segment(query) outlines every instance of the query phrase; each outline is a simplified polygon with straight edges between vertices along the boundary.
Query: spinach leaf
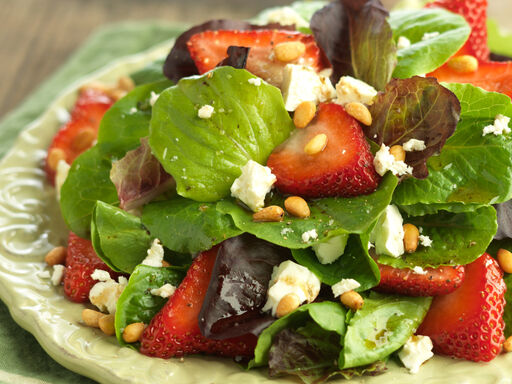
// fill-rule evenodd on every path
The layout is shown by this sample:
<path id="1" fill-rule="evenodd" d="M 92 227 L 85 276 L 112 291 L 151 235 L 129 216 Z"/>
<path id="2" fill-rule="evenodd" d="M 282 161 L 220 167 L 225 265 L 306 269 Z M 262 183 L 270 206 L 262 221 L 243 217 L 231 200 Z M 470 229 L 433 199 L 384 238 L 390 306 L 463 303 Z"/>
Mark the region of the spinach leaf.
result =
<path id="1" fill-rule="evenodd" d="M 507 288 L 505 295 L 505 299 L 506 303 L 503 317 L 505 324 L 505 337 L 509 337 L 512 336 L 512 273 L 505 276 L 504 280 L 506 284 Z"/>
<path id="2" fill-rule="evenodd" d="M 165 76 L 163 74 L 163 69 L 162 69 L 164 62 L 164 58 L 162 58 L 154 61 L 155 62 L 150 63 L 143 68 L 131 74 L 130 76 L 137 86 L 154 82 L 166 80 Z"/>
<path id="3" fill-rule="evenodd" d="M 496 20 L 488 19 L 487 22 L 488 44 L 491 52 L 502 55 L 508 56 L 512 56 L 512 33 L 509 31 L 501 29 L 500 26 Z"/>
<path id="4" fill-rule="evenodd" d="M 486 251 L 488 253 L 495 258 L 497 257 L 497 252 L 502 248 L 512 252 L 512 240 L 511 238 L 507 238 L 505 239 L 497 240 L 493 240 L 488 247 Z"/>
<path id="5" fill-rule="evenodd" d="M 408 10 L 392 11 L 388 20 L 392 28 L 395 41 L 402 36 L 408 38 L 411 43 L 410 47 L 397 50 L 398 63 L 393 73 L 393 77 L 402 79 L 431 72 L 443 64 L 462 47 L 469 36 L 471 30 L 464 17 L 440 8 L 434 9 Z M 429 39 L 422 40 L 425 33 L 437 32 L 440 34 Z"/>
<path id="6" fill-rule="evenodd" d="M 486 205 L 478 204 L 450 203 L 440 203 L 424 204 L 418 203 L 420 204 L 407 205 L 399 206 L 400 210 L 404 211 L 408 216 L 422 216 L 431 214 L 435 214 L 441 211 L 445 211 L 455 213 L 469 212 L 473 212 Z"/>
<path id="7" fill-rule="evenodd" d="M 294 127 L 289 115 L 285 109 L 280 90 L 266 83 L 256 86 L 249 84 L 248 80 L 255 77 L 245 70 L 228 67 L 219 67 L 202 76 L 187 78 L 183 78 L 177 85 L 162 92 L 154 106 L 149 139 L 152 150 L 167 172 L 173 176 L 177 184 L 177 191 L 181 196 L 200 201 L 215 201 L 229 195 L 229 189 L 233 182 L 241 173 L 240 169 L 251 159 L 264 164 L 272 150 L 287 138 Z M 198 110 L 205 105 L 214 106 L 214 114 L 206 120 L 198 116 Z"/>
<path id="8" fill-rule="evenodd" d="M 425 316 L 430 306 L 432 298 L 410 297 L 396 295 L 384 295 L 373 292 L 365 300 L 364 306 L 353 315 L 349 322 L 344 340 L 344 348 L 339 357 L 339 365 L 340 369 L 362 366 L 384 359 L 403 345 L 415 331 Z"/>
<path id="9" fill-rule="evenodd" d="M 152 318 L 156 315 L 168 300 L 158 296 L 152 295 L 150 291 L 153 289 L 157 289 L 168 283 L 177 287 L 186 274 L 186 268 L 176 267 L 169 267 L 161 268 L 142 265 L 138 265 L 131 275 L 128 284 L 123 291 L 117 303 L 117 308 L 115 316 L 115 322 L 116 336 L 119 343 L 123 346 L 127 346 L 130 344 L 125 343 L 122 337 L 123 330 L 129 324 L 137 322 L 148 324 Z"/>

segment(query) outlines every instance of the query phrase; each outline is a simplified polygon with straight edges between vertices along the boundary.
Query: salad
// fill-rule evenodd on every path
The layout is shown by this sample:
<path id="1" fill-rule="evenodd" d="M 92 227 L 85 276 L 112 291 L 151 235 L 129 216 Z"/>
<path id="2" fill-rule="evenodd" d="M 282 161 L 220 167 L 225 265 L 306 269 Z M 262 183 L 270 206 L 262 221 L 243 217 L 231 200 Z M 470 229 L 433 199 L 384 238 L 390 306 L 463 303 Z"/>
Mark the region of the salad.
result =
<path id="1" fill-rule="evenodd" d="M 191 28 L 178 38 L 166 59 L 120 80 L 116 85 L 88 84 L 82 88 L 68 121 L 56 134 L 48 150 L 45 169 L 49 182 L 55 185 L 63 217 L 70 230 L 67 246 L 52 249 L 45 260 L 54 269 L 50 279 L 74 302 L 83 303 L 82 322 L 118 339 L 119 344 L 153 357 L 180 358 L 194 353 L 232 357 L 246 369 L 268 366 L 270 376 L 295 375 L 307 383 L 318 383 L 335 376 L 349 377 L 384 373 L 388 359 L 397 359 L 413 374 L 436 353 L 477 362 L 489 361 L 512 348 L 507 290 L 512 270 L 510 211 L 512 168 L 510 62 L 491 62 L 486 40 L 486 1 L 438 0 L 419 10 L 386 11 L 378 0 L 309 2 L 264 12 L 255 23 L 216 19 Z"/>

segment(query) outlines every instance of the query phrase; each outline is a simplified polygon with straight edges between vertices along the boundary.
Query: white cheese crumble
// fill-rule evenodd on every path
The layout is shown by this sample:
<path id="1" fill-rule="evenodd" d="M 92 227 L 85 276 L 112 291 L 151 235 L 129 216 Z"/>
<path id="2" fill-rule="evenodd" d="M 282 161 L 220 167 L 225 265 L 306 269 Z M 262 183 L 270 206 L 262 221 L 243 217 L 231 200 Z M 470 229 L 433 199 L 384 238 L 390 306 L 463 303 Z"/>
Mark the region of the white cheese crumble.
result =
<path id="1" fill-rule="evenodd" d="M 155 296 L 159 296 L 163 298 L 167 298 L 169 297 L 175 292 L 176 288 L 172 285 L 168 283 L 156 289 L 151 289 L 150 293 Z"/>
<path id="2" fill-rule="evenodd" d="M 262 84 L 262 80 L 259 78 L 250 78 L 249 80 L 248 78 L 248 83 L 252 85 L 259 86 Z"/>
<path id="3" fill-rule="evenodd" d="M 278 8 L 269 10 L 265 15 L 267 23 L 278 23 L 282 25 L 295 25 L 296 28 L 309 28 L 309 22 L 306 20 L 297 12 L 292 8 L 288 6 Z"/>
<path id="4" fill-rule="evenodd" d="M 328 77 L 320 75 L 312 68 L 307 66 L 292 64 L 287 64 L 283 71 L 283 82 L 281 87 L 286 110 L 294 112 L 298 105 L 306 101 L 310 101 L 316 104 L 327 101 L 336 97 L 336 92 Z"/>
<path id="5" fill-rule="evenodd" d="M 51 281 L 54 286 L 59 286 L 62 281 L 64 277 L 65 266 L 60 264 L 58 264 L 53 266 L 53 271 L 51 277 Z"/>
<path id="6" fill-rule="evenodd" d="M 49 271 L 47 270 L 43 270 L 45 271 L 41 271 L 36 274 L 41 278 L 46 279 L 50 279 L 51 277 L 51 275 Z"/>
<path id="7" fill-rule="evenodd" d="M 510 118 L 501 114 L 498 114 L 495 118 L 494 124 L 484 127 L 482 136 L 486 136 L 488 134 L 501 135 L 505 132 L 507 134 L 511 132 L 511 130 L 509 126 L 510 120 Z"/>
<path id="8" fill-rule="evenodd" d="M 231 195 L 240 200 L 255 212 L 264 207 L 264 200 L 266 195 L 271 189 L 276 180 L 276 176 L 272 174 L 270 168 L 261 165 L 253 160 L 249 160 L 245 166 L 241 170 L 241 176 L 234 181 L 231 187 Z"/>
<path id="9" fill-rule="evenodd" d="M 344 252 L 348 239 L 348 234 L 343 234 L 330 238 L 329 240 L 319 243 L 313 245 L 312 248 L 321 264 L 330 264 L 337 260 Z"/>
<path id="10" fill-rule="evenodd" d="M 311 241 L 311 240 L 315 240 L 319 237 L 318 236 L 316 229 L 312 229 L 310 230 L 305 232 L 301 235 L 303 242 L 307 243 Z"/>
<path id="11" fill-rule="evenodd" d="M 373 100 L 377 94 L 377 90 L 369 84 L 350 76 L 342 76 L 336 86 L 337 99 L 335 103 L 345 105 L 352 102 L 357 102 L 368 105 L 373 105 Z"/>
<path id="12" fill-rule="evenodd" d="M 421 235 L 420 234 L 419 238 L 421 245 L 425 247 L 431 247 L 432 243 L 433 242 L 429 236 Z"/>
<path id="13" fill-rule="evenodd" d="M 419 372 L 419 369 L 423 363 L 432 358 L 434 354 L 432 353 L 433 345 L 431 339 L 427 336 L 420 336 L 414 335 L 410 337 L 410 338 L 399 352 L 398 355 L 405 367 L 409 369 L 410 373 L 414 374 Z"/>
<path id="14" fill-rule="evenodd" d="M 120 277 L 118 282 L 112 279 L 105 281 L 101 281 L 95 284 L 91 289 L 89 295 L 89 299 L 91 303 L 97 307 L 100 311 L 105 312 L 112 314 L 116 312 L 116 308 L 117 302 L 121 294 L 126 286 L 128 282 L 125 277 Z"/>
<path id="15" fill-rule="evenodd" d="M 281 233 L 282 236 L 284 236 L 290 233 L 292 233 L 295 231 L 291 228 L 283 228 L 280 233 Z"/>
<path id="16" fill-rule="evenodd" d="M 404 253 L 404 246 L 403 242 L 404 234 L 402 217 L 398 209 L 395 205 L 389 205 L 381 215 L 370 235 L 370 241 L 374 243 L 377 255 L 387 255 L 398 258 Z"/>
<path id="17" fill-rule="evenodd" d="M 132 107 L 131 109 L 130 107 L 129 114 L 131 115 L 137 113 L 137 111 L 138 111 L 136 107 Z"/>
<path id="18" fill-rule="evenodd" d="M 423 268 L 419 266 L 415 266 L 413 269 L 413 272 L 416 274 L 422 275 L 426 275 L 427 273 L 428 272 L 423 269 Z"/>
<path id="19" fill-rule="evenodd" d="M 60 194 L 62 186 L 67 178 L 70 169 L 70 165 L 64 160 L 60 159 L 57 165 L 55 177 L 55 182 L 56 196 L 58 201 L 60 201 Z"/>
<path id="20" fill-rule="evenodd" d="M 58 107 L 57 109 L 56 107 L 55 114 L 57 119 L 60 124 L 64 124 L 70 121 L 71 117 L 70 113 L 64 108 L 62 107 Z"/>
<path id="21" fill-rule="evenodd" d="M 161 94 L 157 94 L 153 91 L 151 91 L 150 95 L 149 102 L 152 107 L 154 106 L 160 95 Z"/>
<path id="22" fill-rule="evenodd" d="M 408 38 L 404 36 L 400 36 L 398 39 L 397 44 L 397 50 L 400 50 L 409 48 L 411 46 L 411 42 Z"/>
<path id="23" fill-rule="evenodd" d="M 91 278 L 94 280 L 101 281 L 103 282 L 111 280 L 111 278 L 109 272 L 99 269 L 97 269 L 91 274 Z"/>
<path id="24" fill-rule="evenodd" d="M 214 107 L 210 105 L 203 105 L 198 111 L 198 117 L 202 119 L 207 119 L 211 118 L 214 112 Z"/>
<path id="25" fill-rule="evenodd" d="M 333 294 L 335 298 L 342 295 L 347 292 L 351 291 L 360 287 L 361 286 L 359 282 L 353 279 L 342 279 L 331 287 Z"/>
<path id="26" fill-rule="evenodd" d="M 319 293 L 321 284 L 319 279 L 307 268 L 289 260 L 274 267 L 269 286 L 266 303 L 262 310 L 267 311 L 271 310 L 273 316 L 275 316 L 277 307 L 282 298 L 287 295 L 293 293 L 298 296 L 301 304 L 305 302 L 309 303 L 315 300 Z"/>
<path id="27" fill-rule="evenodd" d="M 440 35 L 440 33 L 436 31 L 432 32 L 426 32 L 422 37 L 422 41 L 427 41 L 432 39 Z"/>
<path id="28" fill-rule="evenodd" d="M 426 149 L 426 146 L 424 140 L 411 139 L 404 143 L 402 147 L 403 147 L 404 151 L 408 152 L 417 151 L 422 151 Z"/>
<path id="29" fill-rule="evenodd" d="M 147 251 L 147 257 L 143 260 L 141 264 L 156 267 L 162 267 L 162 263 L 164 258 L 164 250 L 161 244 L 159 239 L 155 238 L 152 243 L 150 248 Z"/>
<path id="30" fill-rule="evenodd" d="M 383 144 L 382 144 L 380 150 L 375 154 L 374 161 L 374 165 L 377 173 L 382 176 L 388 171 L 390 171 L 395 175 L 401 176 L 408 174 L 412 174 L 413 169 L 409 166 L 403 161 L 397 161 L 394 156 L 390 152 L 390 148 Z"/>

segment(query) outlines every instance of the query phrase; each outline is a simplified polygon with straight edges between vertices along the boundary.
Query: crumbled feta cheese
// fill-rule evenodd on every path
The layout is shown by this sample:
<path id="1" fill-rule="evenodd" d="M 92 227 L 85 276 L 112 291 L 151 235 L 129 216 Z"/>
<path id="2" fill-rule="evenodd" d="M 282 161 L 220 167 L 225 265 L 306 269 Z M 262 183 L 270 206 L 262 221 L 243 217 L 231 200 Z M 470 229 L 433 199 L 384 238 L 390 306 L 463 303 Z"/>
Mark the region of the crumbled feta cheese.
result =
<path id="1" fill-rule="evenodd" d="M 116 309 L 117 302 L 120 296 L 127 284 L 126 278 L 122 279 L 120 277 L 118 282 L 111 279 L 107 281 L 101 281 L 95 284 L 91 289 L 89 295 L 89 299 L 92 304 L 96 306 L 99 310 L 103 312 L 107 312 L 111 314 L 115 313 Z"/>
<path id="2" fill-rule="evenodd" d="M 370 85 L 362 81 L 349 76 L 342 76 L 336 86 L 337 99 L 336 103 L 343 105 L 353 102 L 359 102 L 363 104 L 369 105 L 373 105 L 373 100 L 377 93 L 376 89 Z"/>
<path id="3" fill-rule="evenodd" d="M 505 132 L 507 134 L 511 132 L 511 130 L 509 126 L 510 118 L 501 114 L 498 114 L 495 118 L 494 124 L 484 127 L 482 136 L 486 136 L 488 134 L 501 135 Z"/>
<path id="4" fill-rule="evenodd" d="M 426 32 L 422 37 L 422 41 L 427 41 L 436 37 L 440 35 L 440 33 L 436 31 L 434 32 Z"/>
<path id="5" fill-rule="evenodd" d="M 151 91 L 149 100 L 150 106 L 151 104 L 152 108 L 158 99 L 160 95 L 161 94 L 157 94 L 153 91 Z"/>
<path id="6" fill-rule="evenodd" d="M 62 186 L 64 183 L 68 175 L 70 169 L 70 165 L 64 160 L 59 160 L 58 164 L 57 165 L 55 177 L 55 182 L 56 196 L 58 201 L 60 201 L 60 193 Z"/>
<path id="7" fill-rule="evenodd" d="M 111 278 L 109 272 L 100 269 L 96 269 L 91 275 L 91 279 L 105 282 L 111 280 Z"/>
<path id="8" fill-rule="evenodd" d="M 318 235 L 315 228 L 310 230 L 305 232 L 301 235 L 303 242 L 308 243 L 306 242 L 310 242 L 312 240 L 316 240 L 318 237 Z"/>
<path id="9" fill-rule="evenodd" d="M 71 115 L 65 108 L 59 107 L 55 110 L 56 117 L 58 121 L 60 124 L 64 124 L 68 122 L 71 118 Z"/>
<path id="10" fill-rule="evenodd" d="M 413 268 L 413 272 L 416 274 L 422 275 L 426 275 L 427 273 L 423 268 L 419 266 L 416 266 Z"/>
<path id="11" fill-rule="evenodd" d="M 408 174 L 412 174 L 412 167 L 408 166 L 404 161 L 397 161 L 394 157 L 390 152 L 388 147 L 384 144 L 382 144 L 380 150 L 375 154 L 374 161 L 374 165 L 376 170 L 379 175 L 383 176 L 387 171 L 391 171 L 395 175 L 401 176 Z"/>
<path id="12" fill-rule="evenodd" d="M 409 48 L 411 46 L 411 42 L 408 38 L 404 36 L 400 36 L 398 39 L 397 44 L 397 50 L 400 50 Z"/>
<path id="13" fill-rule="evenodd" d="M 294 112 L 298 105 L 305 101 L 311 101 L 315 103 L 324 102 L 336 97 L 336 92 L 328 77 L 319 75 L 313 68 L 307 66 L 292 64 L 287 64 L 283 71 L 283 75 L 282 92 L 286 110 Z"/>
<path id="14" fill-rule="evenodd" d="M 210 105 L 203 105 L 198 111 L 198 117 L 202 119 L 207 119 L 211 118 L 214 112 L 214 107 Z"/>
<path id="15" fill-rule="evenodd" d="M 399 352 L 398 355 L 405 367 L 409 369 L 410 373 L 418 373 L 421 365 L 428 360 L 434 356 L 433 351 L 432 353 L 433 345 L 431 339 L 427 336 L 420 336 L 414 335 L 410 337 L 410 338 Z"/>
<path id="16" fill-rule="evenodd" d="M 376 225 L 370 235 L 370 241 L 374 243 L 375 245 L 377 255 L 388 255 L 394 257 L 400 257 L 404 252 L 404 246 L 403 242 L 404 234 L 402 217 L 398 209 L 395 205 L 389 205 L 379 218 Z"/>
<path id="17" fill-rule="evenodd" d="M 36 274 L 41 278 L 46 279 L 50 279 L 51 277 L 51 275 L 49 271 L 47 270 L 43 270 L 45 271 L 41 271 Z"/>
<path id="18" fill-rule="evenodd" d="M 408 152 L 417 151 L 422 151 L 426 149 L 426 146 L 424 140 L 411 139 L 409 140 L 403 144 L 403 147 L 404 151 Z"/>
<path id="19" fill-rule="evenodd" d="M 254 211 L 257 211 L 264 207 L 264 200 L 267 193 L 271 190 L 272 186 L 276 181 L 276 176 L 272 174 L 270 168 L 261 165 L 253 160 L 249 160 L 245 166 L 241 170 L 241 176 L 234 181 L 231 187 L 231 195 L 241 201 Z"/>
<path id="20" fill-rule="evenodd" d="M 288 6 L 278 8 L 269 10 L 265 15 L 267 23 L 278 23 L 282 25 L 295 25 L 296 28 L 309 28 L 309 22 L 306 20 L 297 12 L 292 8 Z"/>
<path id="21" fill-rule="evenodd" d="M 172 285 L 168 283 L 164 285 L 163 286 L 156 289 L 151 289 L 150 293 L 155 296 L 159 296 L 163 298 L 167 298 L 169 297 L 175 292 L 176 288 Z"/>
<path id="22" fill-rule="evenodd" d="M 360 287 L 361 286 L 359 282 L 353 279 L 342 279 L 342 280 L 335 284 L 331 287 L 333 294 L 335 298 L 347 292 L 351 291 Z"/>
<path id="23" fill-rule="evenodd" d="M 288 234 L 288 233 L 292 233 L 295 231 L 291 228 L 283 228 L 280 233 L 281 233 L 282 236 L 284 236 Z"/>
<path id="24" fill-rule="evenodd" d="M 288 260 L 275 267 L 272 274 L 267 295 L 267 301 L 262 310 L 267 311 L 271 310 L 273 316 L 275 316 L 277 307 L 282 298 L 287 295 L 293 293 L 298 296 L 301 304 L 305 302 L 311 303 L 319 294 L 321 284 L 319 278 L 307 268 L 292 261 Z"/>
<path id="25" fill-rule="evenodd" d="M 252 85 L 259 86 L 262 84 L 262 80 L 259 78 L 250 78 L 249 80 L 248 78 L 248 83 Z"/>
<path id="26" fill-rule="evenodd" d="M 53 271 L 51 277 L 51 281 L 54 286 L 59 286 L 62 281 L 64 277 L 65 266 L 60 264 L 58 264 L 53 266 Z"/>
<path id="27" fill-rule="evenodd" d="M 313 245 L 312 248 L 321 264 L 330 264 L 337 260 L 344 252 L 348 239 L 348 234 L 343 234 L 330 238 L 329 240 L 319 243 Z"/>
<path id="28" fill-rule="evenodd" d="M 136 107 L 132 107 L 131 109 L 130 107 L 129 114 L 134 114 L 138 112 L 136 111 L 138 111 Z"/>
<path id="29" fill-rule="evenodd" d="M 421 235 L 420 234 L 419 238 L 421 245 L 425 247 L 431 247 L 432 243 L 433 242 L 429 236 Z"/>
<path id="30" fill-rule="evenodd" d="M 162 263 L 164 258 L 164 250 L 159 240 L 155 238 L 152 243 L 150 248 L 147 251 L 147 257 L 143 260 L 141 264 L 156 267 L 162 267 Z"/>

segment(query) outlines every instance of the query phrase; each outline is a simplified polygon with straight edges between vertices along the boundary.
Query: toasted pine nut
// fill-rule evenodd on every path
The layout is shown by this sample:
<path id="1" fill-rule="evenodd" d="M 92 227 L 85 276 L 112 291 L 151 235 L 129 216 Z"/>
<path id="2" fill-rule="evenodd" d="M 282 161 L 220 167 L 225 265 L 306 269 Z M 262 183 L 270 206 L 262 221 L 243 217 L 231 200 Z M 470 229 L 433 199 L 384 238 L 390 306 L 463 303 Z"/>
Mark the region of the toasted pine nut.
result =
<path id="1" fill-rule="evenodd" d="M 128 92 L 134 89 L 135 88 L 135 84 L 133 80 L 129 77 L 127 76 L 123 76 L 118 79 L 118 88 Z"/>
<path id="2" fill-rule="evenodd" d="M 164 260 L 162 262 L 162 267 L 170 267 L 171 265 L 170 263 Z"/>
<path id="3" fill-rule="evenodd" d="M 499 264 L 503 271 L 507 273 L 512 273 L 512 253 L 505 249 L 499 249 L 497 256 Z"/>
<path id="4" fill-rule="evenodd" d="M 347 292 L 346 292 L 341 295 L 340 298 L 341 303 L 354 311 L 356 311 L 362 308 L 364 304 L 364 300 L 359 293 L 356 292 L 352 290 Z"/>
<path id="5" fill-rule="evenodd" d="M 405 161 L 406 155 L 405 151 L 401 145 L 393 145 L 390 149 L 390 153 L 392 154 L 396 161 Z"/>
<path id="6" fill-rule="evenodd" d="M 507 338 L 503 345 L 504 350 L 507 352 L 512 352 L 512 336 L 511 336 Z"/>
<path id="7" fill-rule="evenodd" d="M 110 336 L 115 334 L 115 315 L 113 314 L 107 314 L 109 315 L 104 315 L 99 318 L 98 323 L 99 327 L 106 335 Z"/>
<path id="8" fill-rule="evenodd" d="M 57 167 L 58 164 L 60 160 L 65 160 L 66 156 L 65 152 L 62 149 L 58 148 L 53 148 L 49 151 L 48 155 L 47 160 L 48 165 L 51 170 L 56 171 Z"/>
<path id="9" fill-rule="evenodd" d="M 403 239 L 405 251 L 408 253 L 412 253 L 415 252 L 418 246 L 419 235 L 419 231 L 417 227 L 412 224 L 408 223 L 403 225 L 404 233 L 404 241 Z"/>
<path id="10" fill-rule="evenodd" d="M 253 221 L 258 222 L 278 222 L 283 221 L 284 211 L 281 207 L 277 206 L 268 206 L 253 214 Z"/>
<path id="11" fill-rule="evenodd" d="M 295 61 L 305 53 L 306 47 L 304 43 L 297 41 L 289 41 L 291 42 L 286 42 L 278 44 L 274 47 L 274 53 L 276 58 L 280 61 L 284 62 L 288 62 Z"/>
<path id="12" fill-rule="evenodd" d="M 94 82 L 87 83 L 80 87 L 79 92 L 83 92 L 89 89 L 92 89 L 97 90 L 101 92 L 106 92 L 108 88 L 109 87 L 105 84 L 98 81 L 94 81 Z"/>
<path id="13" fill-rule="evenodd" d="M 280 301 L 277 306 L 276 311 L 276 316 L 279 318 L 283 317 L 287 315 L 296 309 L 300 306 L 300 299 L 295 293 L 291 293 L 286 295 L 280 300 Z"/>
<path id="14" fill-rule="evenodd" d="M 314 117 L 316 113 L 316 106 L 314 102 L 308 101 L 304 101 L 298 105 L 294 112 L 293 120 L 296 127 L 299 128 L 305 128 L 311 121 Z"/>
<path id="15" fill-rule="evenodd" d="M 310 216 L 310 209 L 306 201 L 302 198 L 298 196 L 291 196 L 286 199 L 284 203 L 286 211 L 293 216 L 301 218 L 306 218 Z"/>
<path id="16" fill-rule="evenodd" d="M 126 95 L 127 93 L 127 91 L 122 89 L 116 88 L 112 88 L 114 89 L 107 89 L 106 94 L 111 98 L 116 101 L 120 99 Z"/>
<path id="17" fill-rule="evenodd" d="M 60 246 L 53 249 L 47 253 L 45 257 L 45 261 L 49 266 L 53 266 L 59 264 L 64 264 L 65 262 L 66 257 L 67 253 L 67 248 L 62 246 Z"/>
<path id="18" fill-rule="evenodd" d="M 84 309 L 82 312 L 82 319 L 87 326 L 92 327 L 98 328 L 99 326 L 99 319 L 104 316 L 104 314 L 98 311 L 93 310 L 89 309 Z"/>
<path id="19" fill-rule="evenodd" d="M 357 102 L 352 102 L 345 105 L 345 109 L 348 114 L 366 126 L 370 126 L 372 123 L 372 116 L 368 108 L 364 104 Z"/>
<path id="20" fill-rule="evenodd" d="M 452 69 L 457 72 L 462 73 L 472 73 L 477 71 L 479 66 L 478 61 L 474 56 L 468 55 L 463 55 L 461 56 L 457 56 L 449 60 L 447 64 Z"/>
<path id="21" fill-rule="evenodd" d="M 127 325 L 123 332 L 122 336 L 124 341 L 128 343 L 133 343 L 139 340 L 144 330 L 144 323 L 140 322 L 136 322 L 138 323 L 134 323 Z"/>
<path id="22" fill-rule="evenodd" d="M 318 134 L 312 138 L 306 145 L 304 148 L 304 152 L 309 155 L 313 155 L 317 154 L 321 152 L 325 149 L 328 140 L 327 135 L 323 134 Z"/>
<path id="23" fill-rule="evenodd" d="M 96 139 L 96 132 L 91 128 L 85 128 L 77 133 L 73 139 L 72 138 L 71 147 L 76 150 L 79 151 L 90 148 Z"/>

